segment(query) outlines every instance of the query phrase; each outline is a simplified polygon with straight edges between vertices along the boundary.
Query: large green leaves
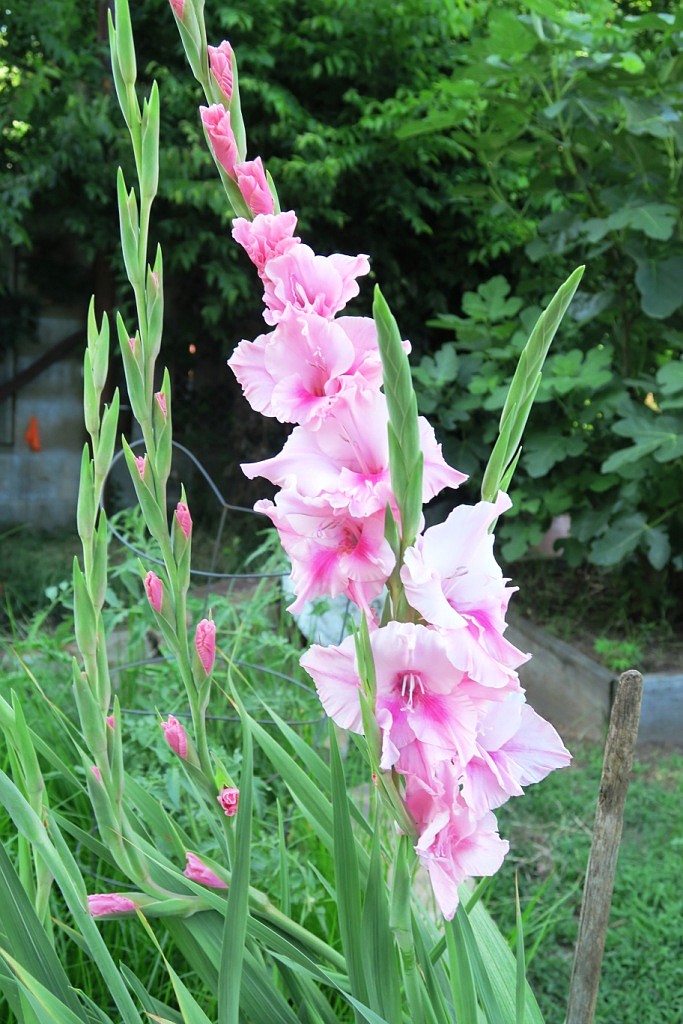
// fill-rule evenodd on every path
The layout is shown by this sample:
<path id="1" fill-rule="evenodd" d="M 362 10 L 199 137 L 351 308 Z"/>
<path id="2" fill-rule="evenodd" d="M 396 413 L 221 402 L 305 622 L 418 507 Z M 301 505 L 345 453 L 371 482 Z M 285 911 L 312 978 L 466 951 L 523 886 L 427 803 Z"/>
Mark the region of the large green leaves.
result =
<path id="1" fill-rule="evenodd" d="M 670 316 L 683 305 L 683 256 L 672 256 L 665 259 L 638 259 L 635 281 L 641 295 L 642 309 L 647 315 L 656 319 L 664 319 Z"/>

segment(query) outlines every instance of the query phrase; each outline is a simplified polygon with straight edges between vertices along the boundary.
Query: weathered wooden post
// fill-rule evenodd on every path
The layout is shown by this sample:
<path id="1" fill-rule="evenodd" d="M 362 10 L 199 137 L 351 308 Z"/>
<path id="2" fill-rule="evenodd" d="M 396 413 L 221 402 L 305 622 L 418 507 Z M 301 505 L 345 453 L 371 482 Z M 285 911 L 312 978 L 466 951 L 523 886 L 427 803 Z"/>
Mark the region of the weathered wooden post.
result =
<path id="1" fill-rule="evenodd" d="M 578 935 L 570 985 L 566 1024 L 593 1024 L 606 936 L 608 926 L 626 798 L 633 762 L 641 705 L 643 680 L 640 672 L 629 670 L 621 675 L 610 719 L 591 847 L 584 889 Z"/>

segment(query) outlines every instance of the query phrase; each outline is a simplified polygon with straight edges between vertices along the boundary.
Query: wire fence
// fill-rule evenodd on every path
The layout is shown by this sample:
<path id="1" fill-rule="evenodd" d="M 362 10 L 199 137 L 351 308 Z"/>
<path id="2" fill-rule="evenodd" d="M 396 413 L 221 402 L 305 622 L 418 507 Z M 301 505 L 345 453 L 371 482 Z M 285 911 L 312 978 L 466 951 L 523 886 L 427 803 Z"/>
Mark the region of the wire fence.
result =
<path id="1" fill-rule="evenodd" d="M 206 468 L 191 450 L 176 441 L 172 441 L 173 448 L 184 455 L 203 478 L 215 500 L 220 511 L 208 569 L 190 568 L 191 579 L 214 582 L 227 581 L 231 584 L 240 581 L 284 580 L 289 574 L 289 570 L 240 572 L 221 572 L 218 567 L 223 542 L 231 513 L 247 514 L 266 518 L 251 508 L 231 503 L 225 497 Z M 244 659 L 235 658 L 232 664 L 296 688 L 317 701 L 317 696 L 314 689 L 293 676 L 275 669 L 266 664 Z M 108 519 L 110 534 L 126 549 L 151 564 L 163 565 L 163 560 L 138 547 Z M 167 663 L 173 660 L 170 656 L 151 656 L 111 667 L 113 675 L 136 669 L 143 670 L 150 666 Z M 310 718 L 292 718 L 283 716 L 290 726 L 314 726 L 324 723 L 326 716 L 320 707 L 320 713 Z M 348 599 L 340 618 L 340 643 L 346 632 L 350 611 L 350 603 Z M 207 719 L 212 721 L 239 722 L 239 716 L 207 714 Z M 122 713 L 129 715 L 155 715 L 154 711 L 145 709 L 121 708 Z M 109 475 L 123 457 L 123 449 L 115 454 L 110 468 Z M 261 725 L 273 725 L 270 718 L 256 718 Z M 144 446 L 144 441 L 140 439 L 131 443 L 130 448 Z M 189 712 L 179 712 L 177 717 L 189 717 Z M 226 601 L 230 598 L 230 588 L 226 594 Z"/>

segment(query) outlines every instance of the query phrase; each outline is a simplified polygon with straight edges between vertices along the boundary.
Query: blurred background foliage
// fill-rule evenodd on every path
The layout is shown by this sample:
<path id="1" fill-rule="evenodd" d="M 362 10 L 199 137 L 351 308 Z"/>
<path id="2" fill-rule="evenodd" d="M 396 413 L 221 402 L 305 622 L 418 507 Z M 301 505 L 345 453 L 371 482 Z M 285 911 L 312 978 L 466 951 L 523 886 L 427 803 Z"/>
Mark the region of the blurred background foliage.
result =
<path id="1" fill-rule="evenodd" d="M 569 566 L 619 567 L 630 593 L 647 595 L 652 614 L 673 612 L 683 567 L 683 246 L 680 185 L 683 166 L 683 12 L 677 2 L 431 0 L 233 0 L 207 9 L 211 41 L 229 38 L 238 52 L 243 107 L 249 131 L 249 156 L 262 155 L 277 183 L 283 207 L 297 209 L 301 234 L 318 252 L 367 252 L 405 335 L 413 339 L 415 379 L 422 411 L 433 420 L 450 460 L 473 475 L 465 500 L 474 500 L 516 358 L 539 308 L 578 263 L 589 266 L 570 315 L 553 345 L 512 490 L 516 510 L 499 526 L 506 560 L 514 560 L 538 543 L 555 516 L 571 514 L 571 538 L 562 542 Z M 1 284 L 6 343 L 18 316 L 66 303 L 83 309 L 93 289 L 102 308 L 128 307 L 118 249 L 114 170 L 130 161 L 108 69 L 105 1 L 10 0 L 0 21 L 0 225 L 6 268 Z M 167 291 L 166 357 L 174 378 L 177 431 L 235 497 L 250 500 L 236 462 L 272 452 L 283 435 L 278 425 L 248 414 L 224 363 L 237 341 L 260 333 L 258 285 L 249 262 L 229 238 L 230 222 L 197 117 L 199 91 L 186 68 L 167 0 L 139 0 L 134 11 L 141 89 L 158 78 L 162 98 L 161 188 L 152 226 L 164 249 Z M 371 289 L 366 283 L 355 309 L 368 313 Z"/>

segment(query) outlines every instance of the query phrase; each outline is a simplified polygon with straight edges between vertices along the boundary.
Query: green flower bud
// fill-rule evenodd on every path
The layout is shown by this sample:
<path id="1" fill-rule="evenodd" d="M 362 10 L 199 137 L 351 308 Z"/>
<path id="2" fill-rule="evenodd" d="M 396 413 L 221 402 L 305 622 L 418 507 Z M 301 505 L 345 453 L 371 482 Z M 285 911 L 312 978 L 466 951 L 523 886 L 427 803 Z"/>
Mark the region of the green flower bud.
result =
<path id="1" fill-rule="evenodd" d="M 140 281 L 140 272 L 138 252 L 139 236 L 139 225 L 137 207 L 134 189 L 127 193 L 123 173 L 120 167 L 117 174 L 117 194 L 121 242 L 126 272 L 131 283 L 135 285 Z"/>
<path id="2" fill-rule="evenodd" d="M 89 307 L 87 327 L 88 348 L 90 355 L 93 383 L 99 397 L 105 385 L 109 368 L 109 322 L 106 313 L 102 316 L 101 329 L 97 331 L 94 300 L 93 296 Z"/>
<path id="3" fill-rule="evenodd" d="M 116 52 L 122 79 L 126 86 L 134 86 L 137 78 L 136 60 L 129 6 L 127 0 L 115 0 L 115 38 Z"/>
<path id="4" fill-rule="evenodd" d="M 130 403 L 134 415 L 138 421 L 145 419 L 148 413 L 145 392 L 145 388 L 142 363 L 142 349 L 138 335 L 132 338 L 129 336 L 120 313 L 117 313 L 117 331 Z"/>
<path id="5" fill-rule="evenodd" d="M 116 389 L 110 406 L 105 405 L 101 424 L 99 441 L 94 459 L 96 485 L 100 489 L 110 468 L 113 456 L 117 433 L 120 401 L 118 389 Z"/>
<path id="6" fill-rule="evenodd" d="M 77 512 L 77 529 L 81 540 L 87 540 L 92 537 L 94 531 L 96 511 L 96 502 L 93 471 L 94 465 L 90 457 L 90 450 L 87 442 L 83 448 L 79 485 Z"/>
<path id="7" fill-rule="evenodd" d="M 142 150 L 141 169 L 141 195 L 145 201 L 151 202 L 157 193 L 159 172 L 159 94 L 157 83 L 153 82 L 149 102 L 145 100 L 143 104 L 141 146 Z"/>

